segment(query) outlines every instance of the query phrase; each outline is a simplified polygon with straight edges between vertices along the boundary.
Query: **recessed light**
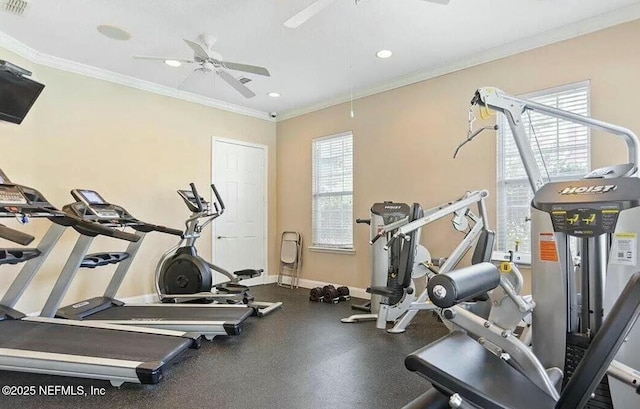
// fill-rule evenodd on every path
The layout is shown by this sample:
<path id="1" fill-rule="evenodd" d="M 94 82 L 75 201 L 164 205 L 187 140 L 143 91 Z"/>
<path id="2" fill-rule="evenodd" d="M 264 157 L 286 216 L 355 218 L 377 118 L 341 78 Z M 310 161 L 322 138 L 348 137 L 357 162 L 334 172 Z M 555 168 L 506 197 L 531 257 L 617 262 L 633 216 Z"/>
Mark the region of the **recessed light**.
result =
<path id="1" fill-rule="evenodd" d="M 381 50 L 377 52 L 376 55 L 378 58 L 385 59 L 391 57 L 393 53 L 389 50 Z"/>
<path id="2" fill-rule="evenodd" d="M 165 62 L 164 63 L 169 66 L 174 67 L 179 67 L 183 64 L 181 62 L 177 60 L 167 59 L 163 61 Z"/>
<path id="3" fill-rule="evenodd" d="M 100 25 L 96 28 L 101 34 L 109 38 L 116 40 L 125 41 L 131 39 L 131 34 L 122 29 L 121 28 L 109 25 Z"/>
<path id="4" fill-rule="evenodd" d="M 276 92 L 272 92 L 268 93 L 268 96 L 275 98 L 281 97 L 280 96 L 280 94 Z"/>

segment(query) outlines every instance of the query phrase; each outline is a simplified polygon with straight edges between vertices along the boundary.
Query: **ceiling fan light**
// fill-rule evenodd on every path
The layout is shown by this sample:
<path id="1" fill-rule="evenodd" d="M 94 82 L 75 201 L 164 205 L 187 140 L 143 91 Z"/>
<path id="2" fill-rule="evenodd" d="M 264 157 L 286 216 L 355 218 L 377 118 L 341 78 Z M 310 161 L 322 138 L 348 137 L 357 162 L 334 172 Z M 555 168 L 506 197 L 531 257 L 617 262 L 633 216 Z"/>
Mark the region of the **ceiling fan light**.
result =
<path id="1" fill-rule="evenodd" d="M 276 92 L 269 92 L 268 95 L 269 96 L 273 98 L 277 98 L 280 97 L 280 94 Z"/>
<path id="2" fill-rule="evenodd" d="M 167 65 L 173 67 L 179 67 L 183 64 L 180 61 L 171 59 L 167 59 L 163 62 Z"/>
<path id="3" fill-rule="evenodd" d="M 385 59 L 391 57 L 393 53 L 389 50 L 381 50 L 376 53 L 376 56 L 381 59 Z"/>

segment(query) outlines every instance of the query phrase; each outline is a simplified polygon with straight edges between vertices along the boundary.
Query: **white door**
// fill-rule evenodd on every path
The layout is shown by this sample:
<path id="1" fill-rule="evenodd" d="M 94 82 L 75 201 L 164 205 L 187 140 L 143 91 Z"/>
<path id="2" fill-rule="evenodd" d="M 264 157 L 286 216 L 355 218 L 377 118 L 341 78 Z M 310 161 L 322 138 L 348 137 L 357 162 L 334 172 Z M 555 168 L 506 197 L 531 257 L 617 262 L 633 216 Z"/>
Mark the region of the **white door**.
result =
<path id="1" fill-rule="evenodd" d="M 241 282 L 248 285 L 266 284 L 268 275 L 267 268 L 266 233 L 266 146 L 244 144 L 240 142 L 214 138 L 213 149 L 213 180 L 226 206 L 224 214 L 215 221 L 213 247 L 214 263 L 231 272 L 243 269 L 264 269 L 262 276 Z M 224 279 L 218 275 L 217 280 Z"/>

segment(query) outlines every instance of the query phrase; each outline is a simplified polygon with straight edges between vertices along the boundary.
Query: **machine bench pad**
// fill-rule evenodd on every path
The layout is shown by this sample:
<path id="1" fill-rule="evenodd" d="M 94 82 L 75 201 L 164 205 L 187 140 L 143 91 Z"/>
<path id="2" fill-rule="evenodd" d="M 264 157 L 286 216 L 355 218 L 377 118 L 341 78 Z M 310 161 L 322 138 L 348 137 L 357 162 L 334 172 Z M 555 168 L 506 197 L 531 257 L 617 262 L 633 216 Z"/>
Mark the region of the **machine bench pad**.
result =
<path id="1" fill-rule="evenodd" d="M 463 399 L 484 409 L 539 409 L 554 408 L 556 402 L 527 378 L 476 342 L 461 332 L 454 332 L 405 357 L 405 365 L 409 370 L 417 372 L 450 393 L 458 393 Z"/>

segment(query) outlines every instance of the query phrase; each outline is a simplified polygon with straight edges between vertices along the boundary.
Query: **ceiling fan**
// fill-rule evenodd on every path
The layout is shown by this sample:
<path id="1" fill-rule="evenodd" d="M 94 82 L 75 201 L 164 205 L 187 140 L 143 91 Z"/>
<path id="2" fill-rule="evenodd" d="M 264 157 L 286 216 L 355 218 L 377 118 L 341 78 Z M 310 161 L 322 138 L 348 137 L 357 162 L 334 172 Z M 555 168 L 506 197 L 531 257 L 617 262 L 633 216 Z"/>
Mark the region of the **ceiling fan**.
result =
<path id="1" fill-rule="evenodd" d="M 191 48 L 194 53 L 193 59 L 189 60 L 166 57 L 144 56 L 134 56 L 135 59 L 160 61 L 177 65 L 183 63 L 200 65 L 192 72 L 201 72 L 206 73 L 213 72 L 220 76 L 223 80 L 245 97 L 250 98 L 256 95 L 253 91 L 246 87 L 242 81 L 236 78 L 226 70 L 238 71 L 270 77 L 270 73 L 266 68 L 257 66 L 232 62 L 224 61 L 220 54 L 211 49 L 217 40 L 215 36 L 203 34 L 198 37 L 199 43 L 185 39 L 184 42 Z"/>
<path id="2" fill-rule="evenodd" d="M 284 22 L 284 25 L 289 28 L 297 28 L 309 19 L 314 16 L 328 6 L 336 2 L 338 0 L 316 0 L 304 9 L 299 12 Z M 449 0 L 422 0 L 424 1 L 446 5 L 451 1 Z M 360 3 L 361 0 L 355 0 L 356 5 Z"/>

